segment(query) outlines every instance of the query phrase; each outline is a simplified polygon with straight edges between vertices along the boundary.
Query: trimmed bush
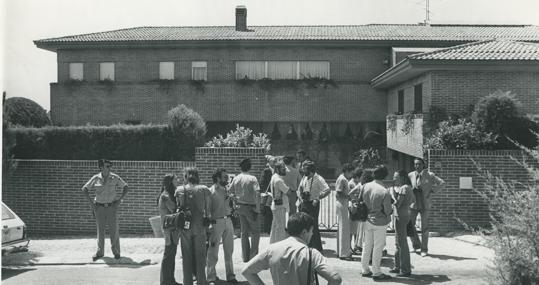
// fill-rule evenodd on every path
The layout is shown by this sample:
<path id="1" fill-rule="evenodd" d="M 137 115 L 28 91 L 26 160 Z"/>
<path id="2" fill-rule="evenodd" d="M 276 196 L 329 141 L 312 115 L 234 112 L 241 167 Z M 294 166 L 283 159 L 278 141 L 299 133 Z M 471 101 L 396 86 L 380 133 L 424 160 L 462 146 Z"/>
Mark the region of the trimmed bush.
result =
<path id="1" fill-rule="evenodd" d="M 463 149 L 470 150 L 491 149 L 495 149 L 497 142 L 497 136 L 491 133 L 487 133 L 479 130 L 475 124 L 469 120 L 463 119 L 459 119 L 454 125 L 449 121 L 440 122 L 438 127 L 431 136 L 427 138 L 424 147 L 426 149 Z"/>
<path id="2" fill-rule="evenodd" d="M 216 137 L 213 137 L 210 141 L 205 144 L 205 146 L 210 147 L 259 147 L 263 148 L 270 149 L 270 141 L 267 134 L 259 133 L 258 135 L 254 134 L 252 130 L 248 128 L 240 126 L 238 123 L 236 126 L 236 130 L 230 131 L 224 138 L 221 134 Z"/>
<path id="3" fill-rule="evenodd" d="M 489 132 L 498 135 L 498 139 L 497 148 L 502 149 L 512 149 L 517 148 L 513 142 L 532 148 L 537 145 L 537 139 L 533 133 L 539 131 L 538 124 L 520 114 L 519 110 L 521 109 L 522 105 L 511 92 L 504 92 L 498 91 L 490 95 L 480 99 L 475 106 L 474 110 L 471 117 L 478 129 L 484 132 Z"/>
<path id="4" fill-rule="evenodd" d="M 180 139 L 185 138 L 197 144 L 203 144 L 206 132 L 206 124 L 204 120 L 198 113 L 182 104 L 172 109 L 168 113 L 168 124 L 171 129 L 174 133 Z"/>
<path id="5" fill-rule="evenodd" d="M 9 98 L 4 101 L 4 110 L 6 118 L 10 125 L 15 125 L 29 127 L 41 127 L 46 126 L 51 124 L 46 112 L 40 105 L 33 101 L 29 99 L 21 97 L 12 97 L 14 98 Z"/>
<path id="6" fill-rule="evenodd" d="M 167 125 L 140 125 L 136 126 L 120 125 L 112 126 L 47 127 L 43 128 L 12 128 L 7 131 L 16 138 L 16 144 L 13 150 L 14 158 L 21 159 L 93 160 L 105 157 L 116 160 L 142 160 L 151 161 L 194 160 L 194 149 L 196 145 L 193 141 L 186 139 L 181 140 Z"/>

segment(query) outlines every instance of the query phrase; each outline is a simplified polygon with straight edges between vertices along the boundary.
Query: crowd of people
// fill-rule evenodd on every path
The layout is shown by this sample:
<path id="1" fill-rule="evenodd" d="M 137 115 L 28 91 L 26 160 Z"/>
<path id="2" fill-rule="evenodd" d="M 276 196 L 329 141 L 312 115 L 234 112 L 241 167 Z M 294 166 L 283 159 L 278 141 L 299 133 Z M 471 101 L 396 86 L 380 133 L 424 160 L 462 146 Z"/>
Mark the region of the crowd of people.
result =
<path id="1" fill-rule="evenodd" d="M 156 203 L 163 223 L 167 216 L 176 213 L 181 209 L 190 212 L 181 227 L 164 227 L 165 248 L 161 266 L 160 284 L 179 284 L 174 277 L 177 248 L 180 244 L 182 258 L 183 284 L 215 284 L 218 280 L 215 267 L 218 261 L 219 246 L 223 246 L 226 276 L 224 280 L 232 284 L 237 284 L 232 257 L 234 250 L 234 217 L 238 217 L 241 230 L 241 255 L 245 266 L 242 273 L 250 284 L 264 284 L 258 276 L 259 271 L 270 269 L 274 284 L 318 284 L 318 276 L 327 280 L 329 284 L 342 284 L 341 276 L 328 263 L 324 256 L 319 228 L 320 200 L 329 196 L 331 189 L 304 151 L 298 151 L 297 155 L 280 157 L 268 156 L 268 163 L 259 180 L 251 172 L 251 159 L 243 159 L 239 164 L 241 172 L 230 179 L 226 168 L 216 168 L 212 176 L 213 185 L 209 187 L 200 184 L 199 171 L 191 167 L 184 169 L 183 184 L 173 173 L 163 176 L 161 191 Z M 395 254 L 395 267 L 389 271 L 403 277 L 411 276 L 410 254 L 407 239 L 410 235 L 414 250 L 422 256 L 428 256 L 429 214 L 432 194 L 443 185 L 444 181 L 426 169 L 424 160 L 417 157 L 414 161 L 415 170 L 409 173 L 403 170 L 394 173 L 391 185 L 387 183 L 388 169 L 382 165 L 369 169 L 356 168 L 353 164 L 344 164 L 335 185 L 336 211 L 338 219 L 337 254 L 340 259 L 353 261 L 352 254 L 361 254 L 362 276 L 380 280 L 392 277 L 381 272 L 380 266 L 386 243 L 387 225 L 394 219 L 396 249 Z M 95 214 L 98 234 L 98 248 L 93 261 L 103 257 L 104 232 L 106 224 L 110 226 L 112 247 L 115 258 L 120 258 L 120 248 L 116 213 L 118 206 L 128 191 L 128 186 L 119 176 L 111 172 L 112 163 L 107 160 L 98 160 L 100 173 L 93 176 L 82 188 Z M 260 252 L 259 245 L 261 230 L 270 233 L 270 245 Z M 366 209 L 364 218 L 351 213 L 353 206 L 361 205 Z M 421 215 L 421 240 L 416 230 L 415 220 Z M 117 188 L 123 189 L 122 194 L 118 200 L 115 193 Z M 92 201 L 89 190 L 95 191 L 96 195 Z"/>

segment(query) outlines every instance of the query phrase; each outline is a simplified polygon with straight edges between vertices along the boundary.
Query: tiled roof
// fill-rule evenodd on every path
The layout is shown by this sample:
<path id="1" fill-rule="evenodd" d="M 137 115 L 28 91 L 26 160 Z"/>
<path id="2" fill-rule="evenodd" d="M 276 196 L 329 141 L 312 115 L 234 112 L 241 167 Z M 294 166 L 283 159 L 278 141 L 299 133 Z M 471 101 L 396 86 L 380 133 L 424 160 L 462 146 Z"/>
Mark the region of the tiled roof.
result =
<path id="1" fill-rule="evenodd" d="M 410 60 L 478 60 L 484 61 L 489 60 L 524 60 L 535 61 L 539 60 L 539 44 L 535 43 L 530 43 L 501 40 L 487 40 L 489 41 L 484 41 L 460 45 L 429 52 L 412 55 L 407 57 Z"/>
<path id="2" fill-rule="evenodd" d="M 539 26 L 521 25 L 414 25 L 392 24 L 373 24 L 369 25 L 343 26 L 251 26 L 247 32 L 236 31 L 234 26 L 182 27 L 139 27 L 103 32 L 37 40 L 36 44 L 100 42 L 161 41 L 210 41 L 243 40 L 309 40 L 382 41 L 478 41 L 492 39 L 503 39 L 523 41 L 539 41 Z"/>

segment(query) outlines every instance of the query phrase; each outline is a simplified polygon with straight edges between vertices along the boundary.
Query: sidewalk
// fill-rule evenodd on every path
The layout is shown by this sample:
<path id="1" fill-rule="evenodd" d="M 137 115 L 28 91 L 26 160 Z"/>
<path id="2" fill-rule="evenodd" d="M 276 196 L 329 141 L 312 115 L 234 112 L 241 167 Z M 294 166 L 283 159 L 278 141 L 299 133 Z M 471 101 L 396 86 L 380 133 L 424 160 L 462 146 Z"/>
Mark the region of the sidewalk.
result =
<path id="1" fill-rule="evenodd" d="M 30 242 L 30 251 L 26 253 L 19 253 L 6 256 L 2 259 L 2 266 L 76 265 L 134 266 L 157 265 L 161 262 L 164 241 L 160 238 L 130 237 L 121 238 L 122 257 L 119 261 L 114 259 L 110 250 L 110 242 L 106 241 L 105 258 L 93 262 L 91 257 L 95 251 L 95 238 L 79 238 L 35 239 Z M 424 284 L 440 283 L 451 284 L 486 284 L 486 269 L 493 255 L 492 251 L 480 245 L 482 238 L 471 235 L 459 235 L 452 237 L 434 237 L 429 240 L 430 256 L 423 258 L 416 254 L 411 254 L 413 269 L 413 278 L 394 278 L 385 283 Z M 328 258 L 328 262 L 340 273 L 344 280 L 343 284 L 355 284 L 361 279 L 361 284 L 375 284 L 372 279 L 360 277 L 361 270 L 360 257 L 356 256 L 355 261 L 342 261 L 337 258 L 335 252 L 336 242 L 334 233 L 323 233 L 324 255 Z M 382 271 L 386 273 L 393 266 L 394 236 L 390 235 L 387 239 L 387 247 L 389 255 L 382 260 Z M 238 280 L 243 280 L 239 273 L 245 264 L 241 260 L 241 250 L 240 239 L 235 239 L 234 261 L 235 271 L 238 275 Z M 223 253 L 221 248 L 217 271 L 220 276 L 224 275 Z M 181 254 L 178 250 L 176 277 L 181 279 Z M 266 248 L 270 238 L 266 236 L 261 238 L 260 249 Z M 266 281 L 270 280 L 269 272 L 265 272 L 260 275 Z"/>

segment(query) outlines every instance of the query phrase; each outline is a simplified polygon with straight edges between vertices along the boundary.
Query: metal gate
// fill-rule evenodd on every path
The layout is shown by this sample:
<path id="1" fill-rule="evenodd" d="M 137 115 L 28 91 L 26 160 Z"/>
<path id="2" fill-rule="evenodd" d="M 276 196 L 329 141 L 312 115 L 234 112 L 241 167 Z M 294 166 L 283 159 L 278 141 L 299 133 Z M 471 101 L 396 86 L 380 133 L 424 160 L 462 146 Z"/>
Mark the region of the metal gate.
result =
<path id="1" fill-rule="evenodd" d="M 328 182 L 328 183 L 332 191 L 326 198 L 320 200 L 319 227 L 321 231 L 338 231 L 338 223 L 336 207 L 336 202 L 335 181 Z M 387 229 L 388 232 L 394 232 L 395 228 L 395 219 L 393 215 Z M 420 227 L 421 223 L 419 214 L 416 224 L 416 228 L 419 232 L 421 229 Z M 384 181 L 384 185 L 391 185 L 392 181 Z"/>

